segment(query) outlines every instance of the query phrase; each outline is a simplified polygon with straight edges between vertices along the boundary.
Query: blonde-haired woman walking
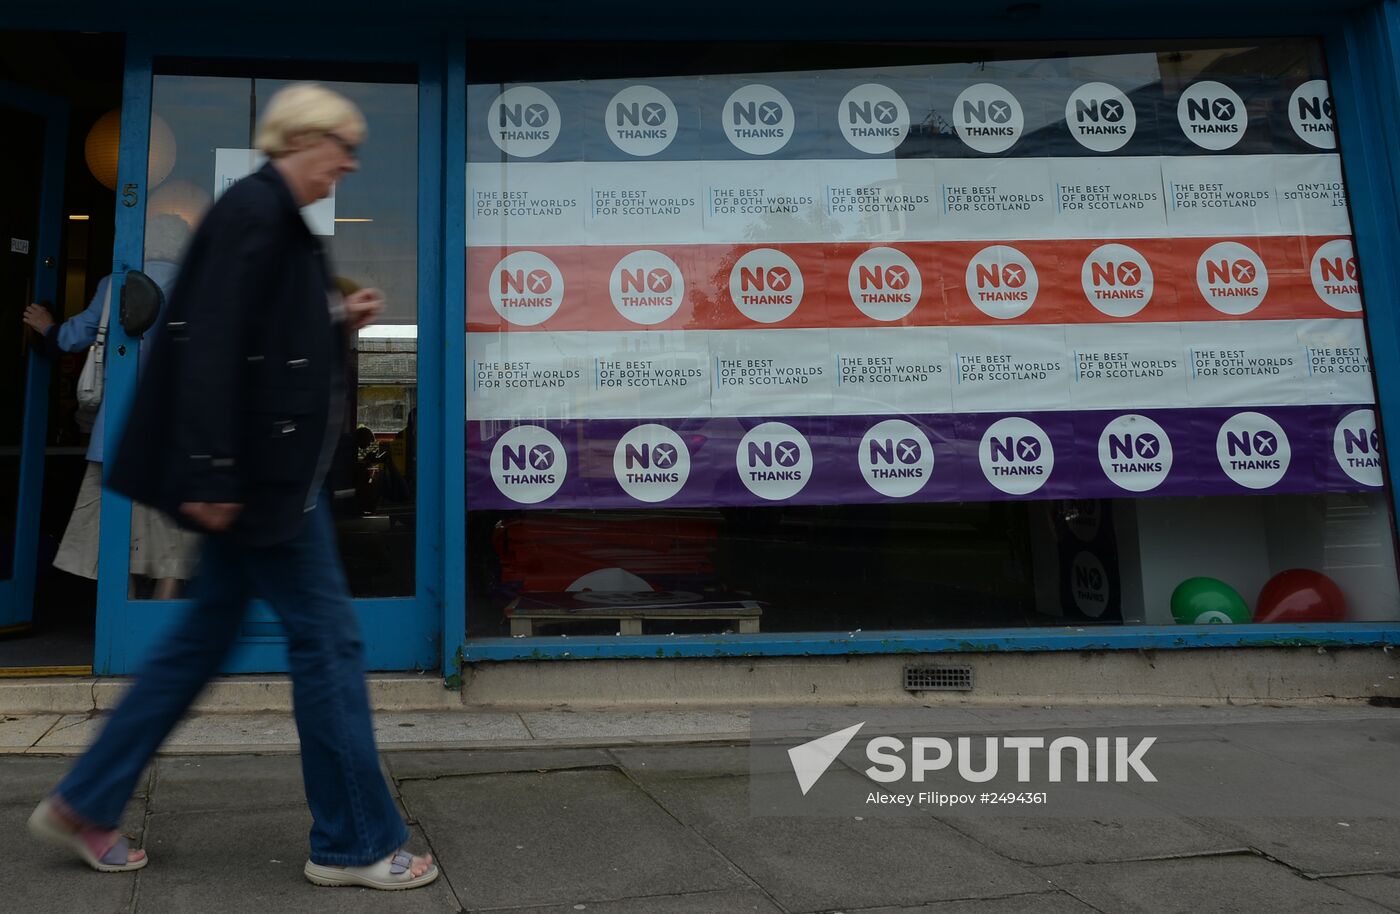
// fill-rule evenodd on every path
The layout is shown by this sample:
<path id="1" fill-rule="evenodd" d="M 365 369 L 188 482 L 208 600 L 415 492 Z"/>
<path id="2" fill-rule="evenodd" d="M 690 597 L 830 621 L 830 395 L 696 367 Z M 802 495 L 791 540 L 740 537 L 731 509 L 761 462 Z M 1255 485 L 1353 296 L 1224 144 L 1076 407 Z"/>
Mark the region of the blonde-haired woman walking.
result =
<path id="1" fill-rule="evenodd" d="M 319 243 L 300 216 L 300 208 L 330 194 L 337 180 L 358 169 L 357 150 L 367 135 L 364 119 L 352 102 L 322 86 L 298 83 L 271 98 L 254 140 L 269 162 L 228 190 L 209 212 L 192 240 L 107 481 L 108 487 L 205 534 L 190 608 L 155 651 L 94 744 L 29 819 L 35 835 L 71 850 L 96 870 L 123 871 L 147 866 L 145 852 L 130 848 L 116 826 L 146 763 L 230 651 L 250 599 L 261 598 L 273 605 L 286 629 L 305 790 L 313 818 L 305 876 L 314 883 L 401 890 L 426 885 L 439 876 L 435 863 L 402 850 L 409 834 L 381 773 L 367 698 L 362 645 L 336 547 L 324 484 L 343 418 L 344 378 L 350 334 L 373 321 L 384 306 L 377 289 L 340 297 Z"/>

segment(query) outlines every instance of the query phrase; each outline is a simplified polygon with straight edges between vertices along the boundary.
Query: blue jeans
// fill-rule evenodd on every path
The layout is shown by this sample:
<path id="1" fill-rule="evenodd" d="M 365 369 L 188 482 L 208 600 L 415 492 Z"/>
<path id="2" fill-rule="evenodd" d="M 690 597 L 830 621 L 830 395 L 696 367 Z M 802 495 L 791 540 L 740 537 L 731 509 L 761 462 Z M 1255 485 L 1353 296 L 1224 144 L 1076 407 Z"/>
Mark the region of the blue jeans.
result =
<path id="1" fill-rule="evenodd" d="M 309 859 L 323 865 L 359 866 L 383 859 L 406 842 L 409 834 L 383 777 L 374 738 L 366 688 L 362 644 L 337 552 L 328 501 L 323 496 L 295 539 L 269 547 L 245 548 L 221 536 L 205 537 L 191 605 L 149 659 L 98 738 L 58 787 L 56 793 L 81 817 L 98 826 L 115 828 L 147 762 L 228 654 L 238 632 L 250 597 L 264 598 L 277 612 L 287 633 L 296 723 L 300 739 L 304 788 L 313 818 Z"/>

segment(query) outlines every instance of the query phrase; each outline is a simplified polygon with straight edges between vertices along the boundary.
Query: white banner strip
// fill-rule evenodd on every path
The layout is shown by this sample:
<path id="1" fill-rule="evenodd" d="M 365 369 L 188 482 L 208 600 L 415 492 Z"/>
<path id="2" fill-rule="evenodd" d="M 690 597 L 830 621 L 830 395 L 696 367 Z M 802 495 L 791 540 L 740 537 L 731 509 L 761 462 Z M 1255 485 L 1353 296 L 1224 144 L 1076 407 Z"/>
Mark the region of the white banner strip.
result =
<path id="1" fill-rule="evenodd" d="M 1371 403 L 1374 397 L 1363 323 L 1352 318 L 1237 322 L 769 330 L 468 333 L 468 418 L 509 420 L 790 415 L 877 415 L 1024 410 L 1114 409 Z"/>
<path id="2" fill-rule="evenodd" d="M 1151 157 L 743 161 L 527 162 L 467 163 L 467 246 L 512 246 L 783 243 L 1247 236 L 1351 234 L 1339 158 L 1335 154 L 1214 157 Z"/>

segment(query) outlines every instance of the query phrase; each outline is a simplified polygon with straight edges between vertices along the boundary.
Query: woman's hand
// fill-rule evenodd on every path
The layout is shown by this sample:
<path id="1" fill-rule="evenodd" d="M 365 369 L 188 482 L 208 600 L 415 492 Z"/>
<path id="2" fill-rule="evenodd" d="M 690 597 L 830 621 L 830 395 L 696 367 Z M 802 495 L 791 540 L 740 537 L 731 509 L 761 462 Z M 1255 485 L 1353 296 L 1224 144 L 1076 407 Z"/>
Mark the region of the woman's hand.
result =
<path id="1" fill-rule="evenodd" d="M 356 331 L 373 323 L 382 312 L 385 306 L 385 300 L 381 291 L 375 288 L 364 288 L 353 293 L 344 299 L 347 320 L 351 330 Z"/>
<path id="2" fill-rule="evenodd" d="M 55 323 L 48 309 L 38 304 L 32 304 L 27 306 L 23 314 L 23 322 L 41 335 L 46 335 L 48 331 Z"/>

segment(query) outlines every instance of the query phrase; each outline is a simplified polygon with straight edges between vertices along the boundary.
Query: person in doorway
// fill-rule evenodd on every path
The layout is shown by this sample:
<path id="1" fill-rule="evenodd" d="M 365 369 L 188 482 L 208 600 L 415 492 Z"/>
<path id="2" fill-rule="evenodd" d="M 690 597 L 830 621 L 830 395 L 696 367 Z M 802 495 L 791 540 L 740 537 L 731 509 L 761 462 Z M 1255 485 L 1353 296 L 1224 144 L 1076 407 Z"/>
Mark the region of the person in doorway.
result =
<path id="1" fill-rule="evenodd" d="M 121 871 L 144 867 L 149 860 L 115 829 L 147 761 L 220 665 L 234 642 L 251 597 L 270 602 L 286 629 L 306 798 L 313 818 L 305 877 L 315 884 L 404 890 L 429 884 L 440 874 L 430 856 L 414 856 L 403 849 L 409 835 L 380 769 L 367 694 L 362 643 L 335 544 L 325 480 L 341 427 L 344 365 L 350 335 L 373 321 L 385 304 L 378 290 L 366 289 L 344 298 L 335 290 L 324 254 L 300 215 L 300 208 L 330 194 L 338 179 L 358 169 L 357 150 L 367 133 L 362 114 L 349 100 L 321 86 L 297 83 L 272 96 L 256 130 L 255 144 L 270 161 L 227 191 L 209 211 L 193 239 L 106 483 L 108 487 L 205 532 L 190 607 L 154 651 L 94 744 L 28 820 L 34 835 L 71 850 L 96 870 Z"/>
<path id="2" fill-rule="evenodd" d="M 128 596 L 135 598 L 139 576 L 155 580 L 154 599 L 171 599 L 177 596 L 182 582 L 190 579 L 196 550 L 194 534 L 179 528 L 158 512 L 139 505 L 133 509 Z M 63 571 L 95 581 L 97 577 L 105 407 L 105 397 L 93 420 L 86 456 L 87 466 L 73 510 L 53 565 Z M 85 310 L 60 324 L 55 322 L 46 307 L 31 303 L 24 312 L 23 322 L 42 336 L 46 353 L 82 351 L 92 346 L 102 328 L 103 310 L 108 311 L 108 319 L 118 309 L 111 307 L 112 274 L 101 279 L 95 294 Z M 179 259 L 191 233 L 188 225 L 178 215 L 160 214 L 149 219 L 146 227 L 144 272 L 155 281 L 168 301 L 178 270 Z M 139 362 L 144 367 L 152 347 L 142 342 Z"/>

